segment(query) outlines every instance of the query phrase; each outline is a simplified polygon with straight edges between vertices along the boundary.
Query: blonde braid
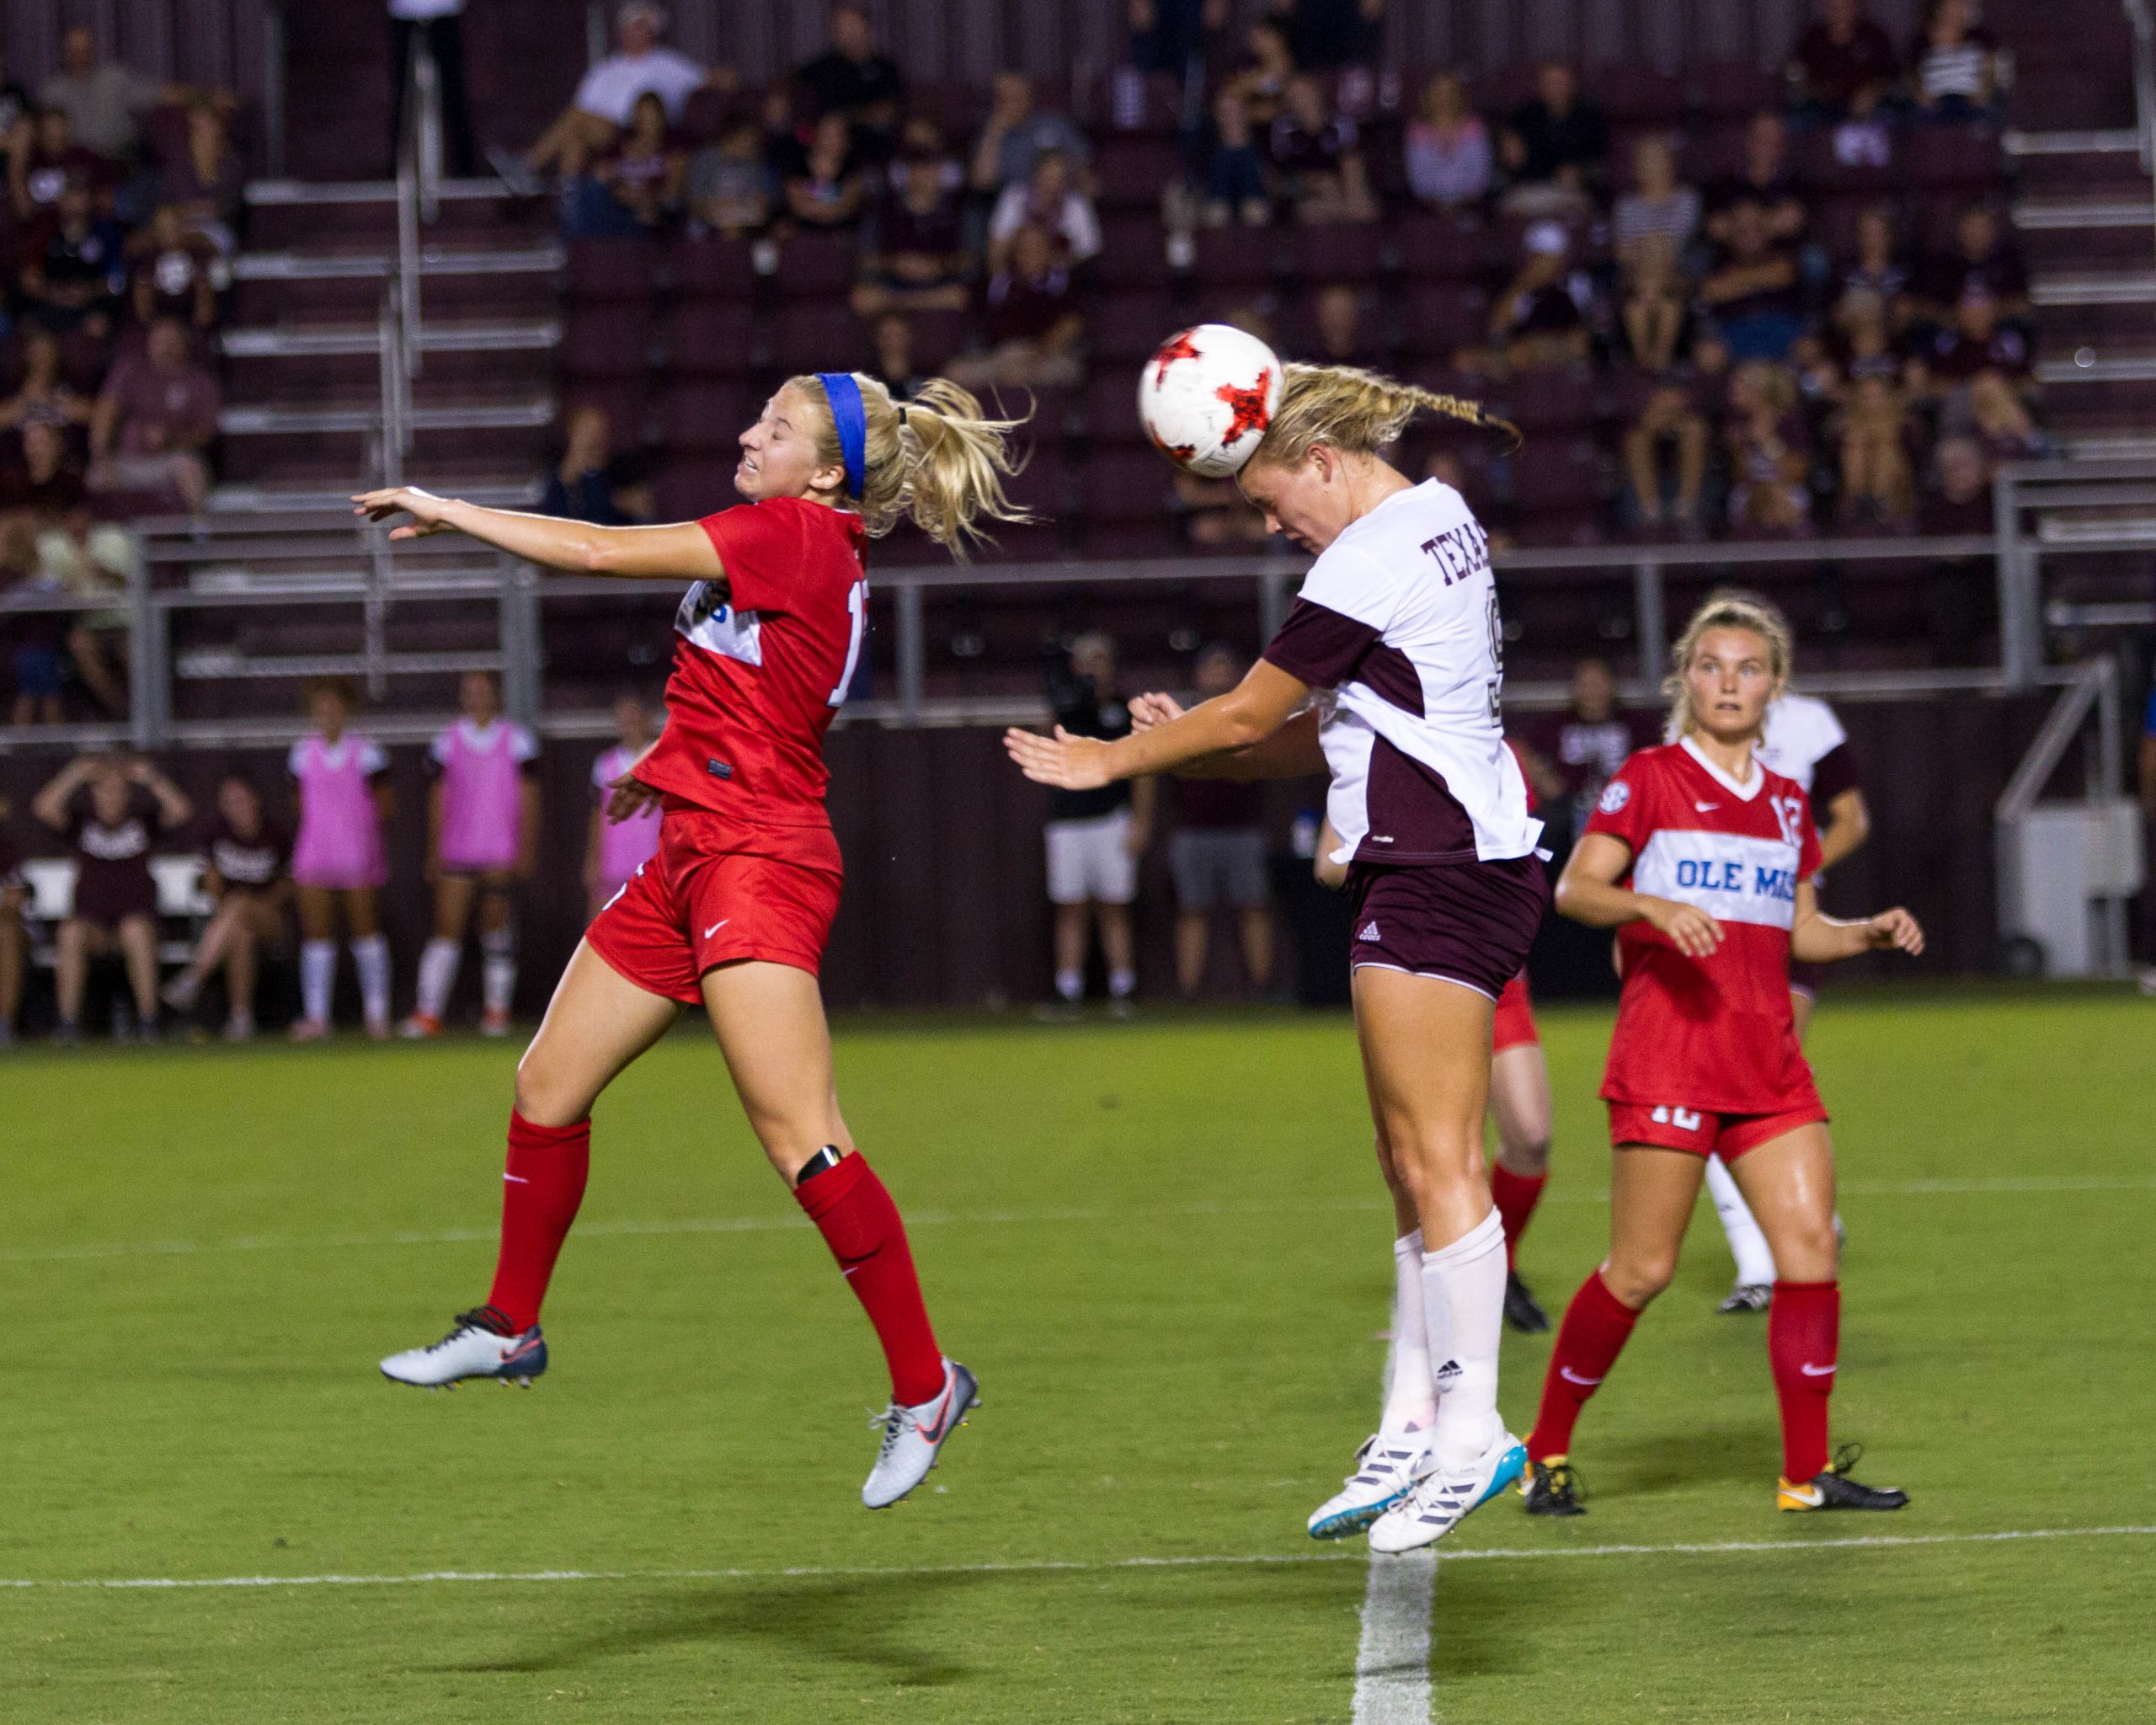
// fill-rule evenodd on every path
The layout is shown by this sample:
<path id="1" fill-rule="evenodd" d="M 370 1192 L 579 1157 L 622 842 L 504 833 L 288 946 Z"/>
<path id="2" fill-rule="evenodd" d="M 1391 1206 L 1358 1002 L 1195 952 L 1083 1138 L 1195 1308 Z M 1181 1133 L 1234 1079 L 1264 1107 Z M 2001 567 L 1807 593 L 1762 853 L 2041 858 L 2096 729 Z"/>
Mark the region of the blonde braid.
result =
<path id="1" fill-rule="evenodd" d="M 1344 451 L 1372 456 L 1396 441 L 1418 413 L 1431 412 L 1498 431 L 1516 448 L 1522 440 L 1518 428 L 1471 399 L 1438 393 L 1358 367 L 1292 363 L 1285 366 L 1283 387 L 1267 433 L 1253 458 L 1286 467 L 1300 461 L 1312 446 L 1321 442 Z"/>

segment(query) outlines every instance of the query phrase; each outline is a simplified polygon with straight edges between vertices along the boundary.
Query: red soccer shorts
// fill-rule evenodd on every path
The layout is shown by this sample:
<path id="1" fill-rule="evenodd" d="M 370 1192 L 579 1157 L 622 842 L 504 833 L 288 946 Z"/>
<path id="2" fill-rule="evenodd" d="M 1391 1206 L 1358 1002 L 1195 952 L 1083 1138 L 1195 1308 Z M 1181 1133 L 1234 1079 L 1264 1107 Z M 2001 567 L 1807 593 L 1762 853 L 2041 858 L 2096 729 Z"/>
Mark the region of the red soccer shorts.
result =
<path id="1" fill-rule="evenodd" d="M 711 969 L 744 959 L 774 962 L 817 973 L 841 896 L 841 871 L 734 849 L 710 848 L 721 836 L 718 820 L 695 811 L 668 811 L 662 825 L 659 849 L 590 924 L 584 938 L 608 964 L 639 988 L 690 1006 L 702 1005 L 700 978 Z"/>
<path id="2" fill-rule="evenodd" d="M 1517 1045 L 1540 1044 L 1539 1033 L 1533 1013 L 1525 972 L 1522 971 L 1508 982 L 1497 1000 L 1494 1016 L 1493 1054 Z"/>
<path id="3" fill-rule="evenodd" d="M 1717 1114 L 1671 1105 L 1650 1107 L 1609 1101 L 1610 1139 L 1614 1147 L 1641 1145 L 1691 1152 L 1703 1156 L 1718 1153 L 1726 1162 L 1733 1162 L 1749 1150 L 1807 1124 L 1828 1120 L 1828 1112 L 1817 1097 L 1788 1110 L 1765 1114 Z"/>

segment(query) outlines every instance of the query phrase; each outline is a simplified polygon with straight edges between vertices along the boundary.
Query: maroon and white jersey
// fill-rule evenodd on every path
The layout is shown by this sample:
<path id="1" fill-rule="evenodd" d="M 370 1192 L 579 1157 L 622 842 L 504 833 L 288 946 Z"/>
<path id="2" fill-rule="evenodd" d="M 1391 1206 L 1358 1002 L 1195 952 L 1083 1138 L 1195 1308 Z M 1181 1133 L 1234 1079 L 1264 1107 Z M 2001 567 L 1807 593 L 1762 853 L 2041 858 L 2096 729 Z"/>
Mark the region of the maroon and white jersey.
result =
<path id="1" fill-rule="evenodd" d="M 1736 1114 L 1777 1114 L 1817 1101 L 1812 1075 L 1796 1040 L 1789 991 L 1790 948 L 1798 882 L 1817 871 L 1820 846 L 1803 788 L 1756 762 L 1748 782 L 1733 781 L 1687 740 L 1636 753 L 1606 787 L 1586 831 L 1609 834 L 1629 846 L 1632 863 L 1622 884 L 1635 892 L 1698 906 L 1722 925 L 1724 941 L 1709 958 L 1691 959 L 1646 921 L 1625 924 L 1617 932 L 1623 990 L 1601 1096 L 1612 1102 Z"/>
<path id="2" fill-rule="evenodd" d="M 1861 784 L 1845 731 L 1828 704 L 1816 697 L 1790 692 L 1771 703 L 1766 713 L 1763 736 L 1755 752 L 1768 769 L 1796 781 L 1816 806 Z"/>
<path id="3" fill-rule="evenodd" d="M 1542 824 L 1529 814 L 1524 778 L 1502 733 L 1502 634 L 1486 539 L 1458 491 L 1433 479 L 1390 496 L 1348 526 L 1312 565 L 1294 608 L 1263 657 L 1320 691 L 1321 738 L 1332 778 L 1327 813 L 1341 842 L 1331 860 L 1386 864 L 1431 864 L 1517 858 L 1534 852 Z"/>

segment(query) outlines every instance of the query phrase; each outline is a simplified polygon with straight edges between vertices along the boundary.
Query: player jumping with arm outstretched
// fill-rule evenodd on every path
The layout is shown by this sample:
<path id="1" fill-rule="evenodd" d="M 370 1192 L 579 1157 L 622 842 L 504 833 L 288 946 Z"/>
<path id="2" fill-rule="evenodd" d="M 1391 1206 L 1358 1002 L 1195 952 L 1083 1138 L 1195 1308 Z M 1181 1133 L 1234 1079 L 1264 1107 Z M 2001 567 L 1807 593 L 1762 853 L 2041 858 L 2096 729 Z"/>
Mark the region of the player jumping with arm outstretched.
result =
<path id="1" fill-rule="evenodd" d="M 942 1355 L 932 1334 L 899 1210 L 852 1141 L 838 1106 L 817 970 L 840 895 L 841 860 L 825 809 L 822 738 L 852 678 L 866 631 L 865 542 L 905 517 L 956 552 L 983 519 L 1022 519 L 1002 490 L 1011 423 L 984 419 L 973 396 L 939 381 L 903 405 L 872 379 L 834 372 L 789 379 L 744 434 L 734 486 L 747 502 L 691 523 L 614 529 L 478 507 L 405 488 L 355 499 L 360 514 L 413 516 L 392 537 L 456 530 L 548 567 L 586 574 L 693 581 L 680 608 L 665 731 L 615 793 L 615 816 L 661 808 L 659 852 L 600 912 L 572 957 L 516 1076 L 499 1263 L 490 1295 L 438 1343 L 384 1359 L 384 1374 L 403 1383 L 440 1386 L 468 1375 L 526 1380 L 546 1368 L 540 1302 L 584 1189 L 593 1103 L 613 1078 L 671 1028 L 685 1005 L 706 1011 L 749 1120 L 774 1167 L 819 1228 L 877 1330 L 893 1379 L 882 1446 L 862 1497 L 872 1509 L 894 1503 L 919 1483 L 976 1397 L 973 1374 Z"/>

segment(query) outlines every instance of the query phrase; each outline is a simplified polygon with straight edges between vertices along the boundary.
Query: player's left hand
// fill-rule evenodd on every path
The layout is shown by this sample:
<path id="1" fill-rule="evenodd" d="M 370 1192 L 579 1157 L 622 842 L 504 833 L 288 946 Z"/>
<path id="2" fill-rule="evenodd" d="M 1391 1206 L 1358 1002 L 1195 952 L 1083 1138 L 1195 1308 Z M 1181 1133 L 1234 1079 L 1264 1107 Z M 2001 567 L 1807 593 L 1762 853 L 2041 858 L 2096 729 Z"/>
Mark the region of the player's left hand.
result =
<path id="1" fill-rule="evenodd" d="M 397 513 L 409 513 L 413 522 L 393 528 L 389 536 L 392 540 L 415 539 L 447 530 L 444 515 L 451 500 L 440 498 L 417 487 L 408 486 L 374 490 L 354 495 L 355 513 L 378 522 Z"/>
<path id="2" fill-rule="evenodd" d="M 1006 751 L 1027 777 L 1037 782 L 1067 790 L 1096 789 L 1112 782 L 1107 758 L 1107 745 L 1099 740 L 1072 736 L 1059 724 L 1048 738 L 1017 728 L 1006 730 Z"/>
<path id="3" fill-rule="evenodd" d="M 1164 693 L 1152 692 L 1137 696 L 1129 704 L 1128 710 L 1131 718 L 1134 734 L 1140 734 L 1182 717 L 1185 710 L 1173 697 Z"/>
<path id="4" fill-rule="evenodd" d="M 609 782 L 609 795 L 605 811 L 609 824 L 617 824 L 650 812 L 659 807 L 661 798 L 659 792 L 630 775 L 627 774 Z"/>
<path id="5" fill-rule="evenodd" d="M 1925 939 L 1918 921 L 1903 908 L 1895 907 L 1868 919 L 1864 926 L 1868 947 L 1876 950 L 1898 950 L 1913 956 L 1923 953 Z"/>

